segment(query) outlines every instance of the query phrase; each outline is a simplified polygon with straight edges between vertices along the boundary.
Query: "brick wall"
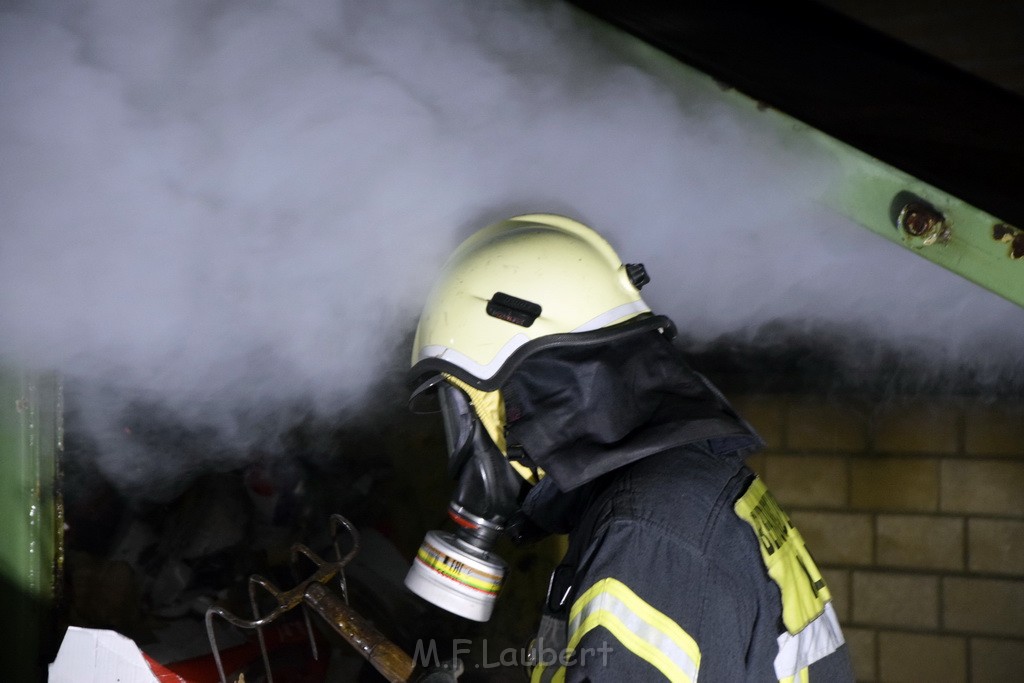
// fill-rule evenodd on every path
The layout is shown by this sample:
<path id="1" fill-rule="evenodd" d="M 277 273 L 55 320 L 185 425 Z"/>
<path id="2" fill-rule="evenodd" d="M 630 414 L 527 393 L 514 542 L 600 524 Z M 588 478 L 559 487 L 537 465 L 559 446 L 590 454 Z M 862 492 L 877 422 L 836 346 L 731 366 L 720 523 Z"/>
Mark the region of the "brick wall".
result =
<path id="1" fill-rule="evenodd" d="M 1024 403 L 1010 405 L 960 399 L 935 402 L 922 398 L 876 406 L 862 401 L 819 400 L 801 397 L 752 395 L 735 398 L 734 405 L 761 433 L 769 447 L 751 461 L 804 536 L 830 587 L 860 681 L 1024 681 Z"/>

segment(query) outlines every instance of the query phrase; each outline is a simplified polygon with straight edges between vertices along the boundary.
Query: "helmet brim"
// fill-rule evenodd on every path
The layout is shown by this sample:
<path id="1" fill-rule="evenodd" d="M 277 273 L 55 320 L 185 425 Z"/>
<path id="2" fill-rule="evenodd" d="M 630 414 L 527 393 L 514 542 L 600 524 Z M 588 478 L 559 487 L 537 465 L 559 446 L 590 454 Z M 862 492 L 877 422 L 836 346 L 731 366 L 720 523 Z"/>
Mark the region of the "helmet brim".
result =
<path id="1" fill-rule="evenodd" d="M 407 374 L 408 384 L 411 390 L 410 408 L 415 401 L 425 405 L 433 391 L 446 373 L 452 375 L 472 386 L 483 391 L 493 391 L 499 389 L 525 359 L 538 352 L 555 347 L 578 347 L 595 346 L 619 341 L 637 335 L 656 330 L 670 339 L 675 338 L 676 330 L 674 323 L 664 315 L 642 314 L 626 322 L 586 332 L 563 333 L 547 335 L 527 342 L 514 351 L 507 360 L 493 376 L 486 378 L 477 377 L 462 367 L 442 357 L 428 357 L 417 362 Z M 419 410 L 414 407 L 414 412 L 437 412 Z"/>

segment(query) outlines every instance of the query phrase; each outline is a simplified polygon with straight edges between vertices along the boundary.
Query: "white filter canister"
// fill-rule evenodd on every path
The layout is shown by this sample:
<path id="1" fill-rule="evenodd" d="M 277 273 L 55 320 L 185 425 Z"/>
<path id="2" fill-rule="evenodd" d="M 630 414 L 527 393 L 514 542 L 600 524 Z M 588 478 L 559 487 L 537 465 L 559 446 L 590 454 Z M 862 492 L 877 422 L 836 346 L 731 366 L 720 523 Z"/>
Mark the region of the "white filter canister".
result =
<path id="1" fill-rule="evenodd" d="M 426 536 L 406 577 L 405 584 L 410 590 L 429 602 L 457 615 L 480 622 L 488 621 L 492 613 L 494 602 L 501 588 L 507 569 L 506 563 L 494 554 L 473 554 L 464 549 L 457 542 L 454 534 L 440 531 L 429 531 Z"/>

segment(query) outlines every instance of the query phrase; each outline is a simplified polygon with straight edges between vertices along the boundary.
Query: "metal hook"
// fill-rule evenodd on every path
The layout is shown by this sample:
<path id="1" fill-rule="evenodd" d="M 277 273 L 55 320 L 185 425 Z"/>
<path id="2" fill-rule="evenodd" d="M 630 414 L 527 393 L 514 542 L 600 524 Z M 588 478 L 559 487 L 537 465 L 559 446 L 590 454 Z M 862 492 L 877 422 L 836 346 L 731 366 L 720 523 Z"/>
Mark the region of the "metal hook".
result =
<path id="1" fill-rule="evenodd" d="M 290 590 L 282 591 L 267 579 L 258 575 L 251 575 L 248 589 L 253 619 L 243 619 L 219 606 L 212 606 L 206 611 L 205 619 L 208 636 L 221 683 L 227 683 L 213 625 L 213 617 L 218 616 L 238 628 L 256 629 L 264 665 L 266 669 L 268 683 L 273 683 L 268 651 L 262 627 L 272 622 L 288 611 L 300 605 L 306 606 L 304 601 L 308 588 L 314 584 L 326 584 L 337 575 L 346 605 L 348 601 L 344 568 L 358 553 L 360 545 L 358 532 L 349 520 L 338 514 L 332 514 L 330 518 L 332 538 L 337 561 L 327 562 L 306 546 L 298 543 L 293 545 L 291 551 L 292 569 L 297 577 L 296 561 L 301 554 L 317 566 L 313 574 Z M 276 606 L 265 616 L 261 616 L 256 596 L 257 586 L 262 588 L 275 600 Z M 337 534 L 339 526 L 344 526 L 352 540 L 352 548 L 343 558 L 340 551 Z M 308 612 L 304 607 L 304 614 L 314 659 L 318 657 L 313 629 Z"/>

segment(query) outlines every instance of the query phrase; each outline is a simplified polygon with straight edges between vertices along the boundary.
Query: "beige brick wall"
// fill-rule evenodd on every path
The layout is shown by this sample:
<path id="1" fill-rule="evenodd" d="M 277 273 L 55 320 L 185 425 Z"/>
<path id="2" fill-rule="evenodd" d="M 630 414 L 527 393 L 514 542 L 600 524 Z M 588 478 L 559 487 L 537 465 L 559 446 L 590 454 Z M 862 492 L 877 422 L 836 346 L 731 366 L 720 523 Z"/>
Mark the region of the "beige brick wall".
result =
<path id="1" fill-rule="evenodd" d="M 972 638 L 970 643 L 971 663 L 971 680 L 975 683 L 1002 683 L 1019 680 L 1024 669 L 1024 641 L 1000 640 L 981 638 Z"/>
<path id="2" fill-rule="evenodd" d="M 968 555 L 969 569 L 973 572 L 1024 576 L 1024 521 L 976 518 L 968 521 Z"/>
<path id="3" fill-rule="evenodd" d="M 879 565 L 930 570 L 961 570 L 964 566 L 964 520 L 959 517 L 944 517 L 916 515 L 879 514 L 876 519 L 877 561 Z"/>
<path id="4" fill-rule="evenodd" d="M 959 449 L 960 410 L 955 405 L 923 403 L 919 401 L 896 403 L 875 412 L 872 421 L 874 446 L 876 451 L 884 453 L 956 454 Z"/>
<path id="5" fill-rule="evenodd" d="M 942 509 L 947 511 L 1024 517 L 1024 461 L 976 460 L 949 460 L 942 462 L 942 485 L 941 489 Z"/>
<path id="6" fill-rule="evenodd" d="M 859 680 L 864 681 L 872 681 L 877 679 L 877 633 L 874 629 L 860 628 L 846 625 L 844 629 L 844 636 L 849 649 L 854 670 Z M 842 623 L 847 624 L 850 623 L 844 619 Z"/>
<path id="7" fill-rule="evenodd" d="M 962 637 L 916 634 L 900 632 L 879 632 L 878 640 L 879 680 L 912 683 L 928 682 L 933 683 L 957 683 L 965 680 L 967 675 L 967 639 Z"/>
<path id="8" fill-rule="evenodd" d="M 859 452 L 865 450 L 867 443 L 867 417 L 863 412 L 849 406 L 824 403 L 818 400 L 805 400 L 793 399 L 785 403 L 785 422 L 784 431 L 786 448 L 790 450 L 819 452 L 826 451 L 836 451 Z"/>
<path id="9" fill-rule="evenodd" d="M 794 456 L 777 454 L 765 459 L 763 474 L 766 480 L 772 480 L 772 491 L 777 500 L 789 509 L 808 508 L 846 508 L 848 504 L 848 464 L 846 458 L 835 456 Z"/>
<path id="10" fill-rule="evenodd" d="M 872 563 L 874 538 L 871 516 L 865 514 L 801 511 L 790 511 L 791 519 L 803 537 L 816 562 L 826 565 L 868 565 Z"/>
<path id="11" fill-rule="evenodd" d="M 904 458 L 871 456 L 854 459 L 851 465 L 851 505 L 858 509 L 904 511 L 936 511 L 939 505 L 940 477 L 939 460 L 934 458 Z"/>
<path id="12" fill-rule="evenodd" d="M 822 576 L 826 583 L 832 596 L 832 602 L 841 623 L 846 623 L 850 615 L 850 590 L 852 573 L 848 570 L 827 568 L 823 566 L 821 570 Z"/>
<path id="13" fill-rule="evenodd" d="M 948 628 L 958 631 L 1024 638 L 1024 581 L 965 577 L 944 577 L 943 582 L 945 623 Z"/>
<path id="14" fill-rule="evenodd" d="M 1005 404 L 966 399 L 910 399 L 881 405 L 868 401 L 761 395 L 738 397 L 733 404 L 765 437 L 769 447 L 750 461 L 789 513 L 819 565 L 831 590 L 860 682 L 955 681 L 972 682 L 1024 680 L 1024 403 Z"/>
<path id="15" fill-rule="evenodd" d="M 852 594 L 853 606 L 852 621 L 864 625 L 884 627 L 905 627 L 919 629 L 937 629 L 940 623 L 939 604 L 939 578 L 931 575 L 905 574 L 858 571 L 853 574 Z"/>
<path id="16" fill-rule="evenodd" d="M 993 455 L 1024 456 L 1024 404 L 1008 405 L 970 405 L 965 410 L 965 453 L 975 455 Z"/>

